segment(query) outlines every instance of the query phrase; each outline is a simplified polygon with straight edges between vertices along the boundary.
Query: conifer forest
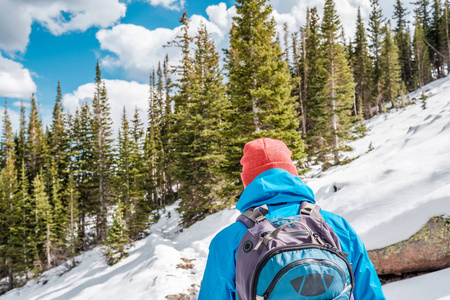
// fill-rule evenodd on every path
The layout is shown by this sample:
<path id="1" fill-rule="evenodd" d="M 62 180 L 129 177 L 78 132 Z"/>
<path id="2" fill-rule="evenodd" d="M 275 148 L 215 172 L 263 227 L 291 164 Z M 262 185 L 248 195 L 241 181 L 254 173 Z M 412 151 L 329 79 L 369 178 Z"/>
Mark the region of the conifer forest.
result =
<path id="1" fill-rule="evenodd" d="M 333 0 L 325 0 L 323 7 L 308 8 L 305 25 L 294 32 L 289 32 L 286 23 L 282 34 L 277 34 L 270 4 L 268 0 L 236 0 L 236 15 L 233 19 L 228 49 L 217 49 L 205 25 L 198 27 L 194 36 L 189 34 L 189 19 L 186 11 L 180 18 L 182 33 L 165 46 L 177 47 L 182 54 L 180 62 L 170 62 L 167 56 L 149 74 L 148 115 L 143 117 L 135 107 L 124 107 L 122 121 L 118 128 L 113 127 L 107 90 L 103 81 L 99 63 L 92 65 L 92 77 L 95 81 L 94 101 L 86 103 L 70 114 L 63 109 L 61 87 L 65 82 L 57 82 L 52 122 L 44 126 L 33 94 L 27 114 L 22 104 L 19 130 L 14 133 L 6 108 L 2 119 L 0 165 L 0 278 L 7 278 L 10 290 L 44 271 L 67 261 L 83 251 L 103 244 L 107 261 L 112 265 L 127 255 L 127 248 L 132 242 L 147 236 L 149 225 L 158 220 L 158 210 L 178 200 L 183 227 L 188 227 L 206 216 L 234 204 L 243 190 L 240 180 L 242 149 L 246 142 L 262 136 L 285 140 L 300 171 L 315 163 L 321 163 L 323 168 L 348 162 L 345 158 L 346 142 L 365 134 L 364 120 L 390 109 L 402 107 L 415 100 L 407 97 L 407 93 L 448 74 L 450 62 L 450 31 L 449 0 L 416 0 L 413 11 L 407 11 L 401 0 L 395 0 L 392 20 L 383 15 L 378 0 L 371 0 L 371 11 L 367 20 L 363 20 L 359 8 L 355 13 L 356 36 L 346 38 Z M 127 119 L 127 110 L 134 110 L 133 118 Z M 413 25 L 407 22 L 411 14 L 415 17 Z"/>

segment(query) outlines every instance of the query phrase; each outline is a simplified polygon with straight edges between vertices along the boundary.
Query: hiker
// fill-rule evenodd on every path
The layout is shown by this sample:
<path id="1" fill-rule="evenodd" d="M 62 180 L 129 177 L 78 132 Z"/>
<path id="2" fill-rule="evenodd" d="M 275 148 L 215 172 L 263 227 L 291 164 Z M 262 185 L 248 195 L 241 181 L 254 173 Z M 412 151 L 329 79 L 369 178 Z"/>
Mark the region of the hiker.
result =
<path id="1" fill-rule="evenodd" d="M 246 144 L 241 162 L 243 169 L 241 174 L 244 190 L 236 205 L 237 209 L 243 213 L 254 208 L 267 204 L 267 213 L 264 217 L 269 220 L 298 215 L 302 204 L 315 204 L 313 191 L 298 177 L 297 169 L 291 159 L 291 153 L 283 141 L 267 138 L 254 140 Z M 248 229 L 244 223 L 237 221 L 221 231 L 215 236 L 210 245 L 207 263 L 199 294 L 199 300 L 210 300 L 251 298 L 250 296 L 242 297 L 238 296 L 236 281 L 236 264 L 238 249 L 241 242 Z M 337 236 L 342 251 L 348 254 L 348 268 L 352 270 L 354 279 L 353 294 L 354 300 L 369 299 L 385 299 L 375 269 L 369 258 L 364 245 L 356 233 L 344 218 L 321 209 L 320 214 Z M 250 252 L 257 247 L 249 243 L 249 249 L 243 249 Z M 297 284 L 296 290 L 300 289 L 300 284 L 291 279 L 291 285 Z M 255 299 L 267 299 L 258 295 Z M 244 248 L 248 246 L 244 244 Z"/>

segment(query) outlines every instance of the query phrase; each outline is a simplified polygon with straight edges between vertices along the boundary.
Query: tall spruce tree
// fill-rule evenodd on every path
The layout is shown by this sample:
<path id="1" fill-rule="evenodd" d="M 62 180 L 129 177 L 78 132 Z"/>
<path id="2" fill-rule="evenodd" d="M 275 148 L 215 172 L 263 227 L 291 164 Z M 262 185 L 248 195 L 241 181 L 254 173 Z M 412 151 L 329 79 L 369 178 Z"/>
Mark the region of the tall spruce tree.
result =
<path id="1" fill-rule="evenodd" d="M 305 106 L 306 124 L 306 140 L 309 154 L 317 154 L 323 143 L 323 134 L 325 121 L 324 109 L 325 111 L 325 103 L 321 101 L 320 92 L 324 89 L 327 71 L 323 62 L 324 58 L 323 48 L 321 46 L 322 42 L 322 38 L 320 30 L 320 21 L 317 9 L 315 7 L 307 10 L 307 21 L 306 26 L 302 30 L 301 63 L 302 85 L 303 101 Z"/>
<path id="2" fill-rule="evenodd" d="M 407 17 L 409 13 L 400 0 L 396 0 L 394 7 L 394 12 L 393 19 L 396 20 L 396 25 L 394 29 L 395 37 L 396 44 L 399 50 L 398 56 L 401 69 L 401 77 L 403 82 L 410 91 L 414 88 L 412 78 L 413 78 L 412 69 L 412 55 L 410 39 L 411 38 L 407 27 L 408 26 Z"/>
<path id="3" fill-rule="evenodd" d="M 326 0 L 324 8 L 324 14 L 321 27 L 321 31 L 323 36 L 323 44 L 324 62 L 327 72 L 326 83 L 325 88 L 321 91 L 322 101 L 327 103 L 324 113 L 328 116 L 325 121 L 327 131 L 324 132 L 325 149 L 333 154 L 335 163 L 340 163 L 339 150 L 342 150 L 341 146 L 345 140 L 349 139 L 351 131 L 351 112 L 354 96 L 354 83 L 349 64 L 346 58 L 343 45 L 340 42 L 341 25 L 335 8 L 335 4 L 333 0 Z"/>
<path id="4" fill-rule="evenodd" d="M 130 165 L 130 199 L 135 210 L 131 212 L 130 219 L 128 222 L 128 228 L 130 232 L 130 238 L 135 240 L 143 236 L 143 231 L 146 229 L 149 222 L 149 217 L 154 205 L 145 195 L 146 194 L 145 175 L 145 165 L 141 162 L 145 160 L 144 155 L 144 131 L 142 122 L 140 119 L 138 107 L 135 107 L 134 113 L 131 124 Z"/>
<path id="5" fill-rule="evenodd" d="M 444 70 L 445 55 L 446 42 L 445 29 L 444 27 L 445 25 L 442 12 L 442 6 L 440 0 L 434 0 L 432 7 L 432 17 L 430 21 L 428 42 L 431 49 L 430 49 L 432 56 L 432 62 L 435 70 L 437 78 L 443 77 L 445 73 Z"/>
<path id="6" fill-rule="evenodd" d="M 184 88 L 186 95 L 180 94 L 175 97 L 189 97 L 183 100 L 186 105 L 183 109 L 178 109 L 175 113 L 177 124 L 181 130 L 178 132 L 175 147 L 175 158 L 178 163 L 176 177 L 180 184 L 178 194 L 181 200 L 178 210 L 181 212 L 182 224 L 188 226 L 210 214 L 224 207 L 229 201 L 223 199 L 222 188 L 225 182 L 222 167 L 225 163 L 225 154 L 222 148 L 227 144 L 223 133 L 230 128 L 226 123 L 229 105 L 226 95 L 226 90 L 220 70 L 219 61 L 219 55 L 215 49 L 214 42 L 208 33 L 205 25 L 201 24 L 195 37 L 195 51 L 190 60 L 192 71 L 190 75 L 189 82 Z"/>
<path id="7" fill-rule="evenodd" d="M 21 241 L 20 236 L 20 207 L 18 206 L 17 195 L 18 190 L 17 173 L 15 166 L 14 139 L 11 124 L 8 113 L 6 99 L 5 102 L 5 108 L 3 121 L 2 152 L 2 158 L 4 165 L 0 173 L 0 263 L 0 274 L 5 273 L 8 279 L 8 289 L 14 288 L 15 284 L 14 277 L 14 273 L 18 271 L 18 267 L 20 258 Z"/>
<path id="8" fill-rule="evenodd" d="M 81 108 L 77 108 L 70 130 L 70 134 L 72 143 L 71 148 L 71 169 L 73 173 L 75 185 L 79 194 L 79 213 L 78 236 L 83 243 L 81 249 L 87 250 L 89 245 L 86 229 L 88 225 L 88 214 L 95 214 L 95 207 L 93 199 L 94 185 L 93 174 L 92 170 L 94 157 L 93 148 L 94 138 L 92 130 L 92 113 L 88 104 L 83 104 Z"/>
<path id="9" fill-rule="evenodd" d="M 34 178 L 32 186 L 33 190 L 32 195 L 32 204 L 34 216 L 34 236 L 32 240 L 35 249 L 33 266 L 34 265 L 36 269 L 35 272 L 40 272 L 51 267 L 53 259 L 51 249 L 53 247 L 54 237 L 53 227 L 54 225 L 52 212 L 52 208 L 50 202 L 49 197 L 45 190 L 45 186 L 44 177 L 41 170 Z"/>
<path id="10" fill-rule="evenodd" d="M 229 172 L 231 180 L 238 180 L 240 171 L 239 161 L 242 156 L 242 150 L 245 143 L 255 138 L 268 137 L 279 139 L 287 143 L 293 153 L 293 160 L 304 158 L 301 134 L 297 129 L 299 122 L 295 100 L 291 95 L 292 86 L 288 67 L 283 57 L 280 47 L 275 39 L 275 21 L 270 16 L 273 8 L 264 0 L 237 0 L 236 5 L 237 14 L 233 19 L 233 23 L 230 34 L 230 48 L 226 50 L 226 68 L 228 72 L 229 97 L 234 111 L 230 120 L 233 125 L 229 138 L 232 143 L 229 152 Z"/>
<path id="11" fill-rule="evenodd" d="M 93 136 L 94 172 L 93 180 L 95 185 L 94 201 L 96 208 L 96 236 L 97 242 L 101 243 L 107 236 L 107 211 L 111 197 L 111 183 L 113 156 L 112 121 L 110 114 L 110 108 L 105 83 L 102 81 L 100 67 L 97 60 L 95 82 L 95 91 L 93 101 L 93 109 L 92 130 Z"/>
<path id="12" fill-rule="evenodd" d="M 416 24 L 414 34 L 413 48 L 414 50 L 414 62 L 413 62 L 417 79 L 418 88 L 430 82 L 431 80 L 431 63 L 429 57 L 428 47 L 425 42 L 425 34 L 420 22 L 420 18 L 416 17 Z"/>
<path id="13" fill-rule="evenodd" d="M 28 175 L 31 181 L 38 174 L 41 169 L 45 168 L 45 161 L 48 155 L 48 148 L 46 143 L 46 139 L 44 133 L 37 103 L 33 94 L 31 98 L 31 108 L 28 125 L 25 155 L 27 165 Z"/>
<path id="14" fill-rule="evenodd" d="M 383 45 L 381 53 L 381 63 L 382 77 L 381 77 L 383 96 L 383 102 L 391 102 L 391 108 L 395 108 L 395 100 L 399 95 L 401 87 L 401 70 L 398 59 L 398 49 L 395 43 L 391 28 L 390 27 L 390 21 L 383 29 L 384 33 L 384 38 Z M 380 108 L 381 112 L 383 109 L 381 106 Z"/>
<path id="15" fill-rule="evenodd" d="M 383 36 L 382 30 L 384 21 L 381 8 L 379 4 L 379 0 L 371 0 L 371 11 L 368 24 L 369 26 L 369 45 L 371 52 L 373 72 L 372 83 L 372 96 L 375 102 L 376 107 L 379 107 L 382 100 L 381 79 L 382 74 L 381 67 L 381 52 Z M 379 109 L 377 113 L 380 113 Z"/>
<path id="16" fill-rule="evenodd" d="M 69 157 L 68 158 L 69 150 L 69 144 L 68 127 L 66 123 L 66 115 L 63 111 L 62 97 L 61 88 L 60 82 L 58 80 L 57 90 L 57 94 L 55 103 L 53 111 L 53 117 L 48 136 L 47 144 L 49 145 L 49 152 L 50 156 L 54 158 L 57 168 L 57 173 L 59 178 L 65 182 L 67 181 L 67 168 Z"/>
<path id="17" fill-rule="evenodd" d="M 359 6 L 358 8 L 355 39 L 354 40 L 353 69 L 353 73 L 356 85 L 355 88 L 355 95 L 357 102 L 362 102 L 362 107 L 358 107 L 359 110 L 363 110 L 365 119 L 373 116 L 372 107 L 372 100 L 370 91 L 371 87 L 371 64 L 366 33 Z"/>

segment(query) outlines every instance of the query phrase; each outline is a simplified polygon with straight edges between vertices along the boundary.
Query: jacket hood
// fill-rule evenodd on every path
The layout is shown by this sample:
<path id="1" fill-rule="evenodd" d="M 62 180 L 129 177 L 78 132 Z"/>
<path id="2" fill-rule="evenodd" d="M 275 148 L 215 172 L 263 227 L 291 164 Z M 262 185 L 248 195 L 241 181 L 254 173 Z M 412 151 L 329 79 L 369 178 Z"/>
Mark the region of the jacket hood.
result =
<path id="1" fill-rule="evenodd" d="M 304 201 L 315 203 L 313 191 L 299 178 L 282 169 L 270 169 L 260 174 L 247 186 L 236 204 L 236 208 L 242 212 L 251 207 L 255 207 L 266 204 L 267 205 L 271 205 L 285 203 L 298 203 Z"/>

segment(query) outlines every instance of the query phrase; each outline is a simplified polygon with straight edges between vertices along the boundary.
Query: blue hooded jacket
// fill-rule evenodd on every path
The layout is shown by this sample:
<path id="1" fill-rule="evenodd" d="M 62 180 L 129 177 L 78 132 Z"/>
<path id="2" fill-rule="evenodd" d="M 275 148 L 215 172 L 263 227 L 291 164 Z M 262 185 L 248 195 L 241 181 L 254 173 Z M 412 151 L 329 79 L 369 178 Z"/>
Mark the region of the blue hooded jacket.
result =
<path id="1" fill-rule="evenodd" d="M 282 169 L 271 169 L 260 174 L 247 186 L 237 203 L 236 208 L 242 212 L 251 207 L 255 207 L 266 204 L 269 209 L 268 219 L 291 216 L 298 214 L 301 201 L 315 202 L 313 192 L 301 179 Z M 208 258 L 198 300 L 229 300 L 237 298 L 235 281 L 236 271 L 236 261 L 237 249 L 241 240 L 248 228 L 240 222 L 235 222 L 221 231 L 215 236 L 210 245 Z M 321 209 L 322 216 L 334 231 L 338 237 L 343 251 L 349 254 L 348 259 L 352 266 L 355 280 L 354 295 L 354 300 L 373 299 L 385 299 L 379 279 L 362 242 L 354 231 L 344 218 Z"/>

